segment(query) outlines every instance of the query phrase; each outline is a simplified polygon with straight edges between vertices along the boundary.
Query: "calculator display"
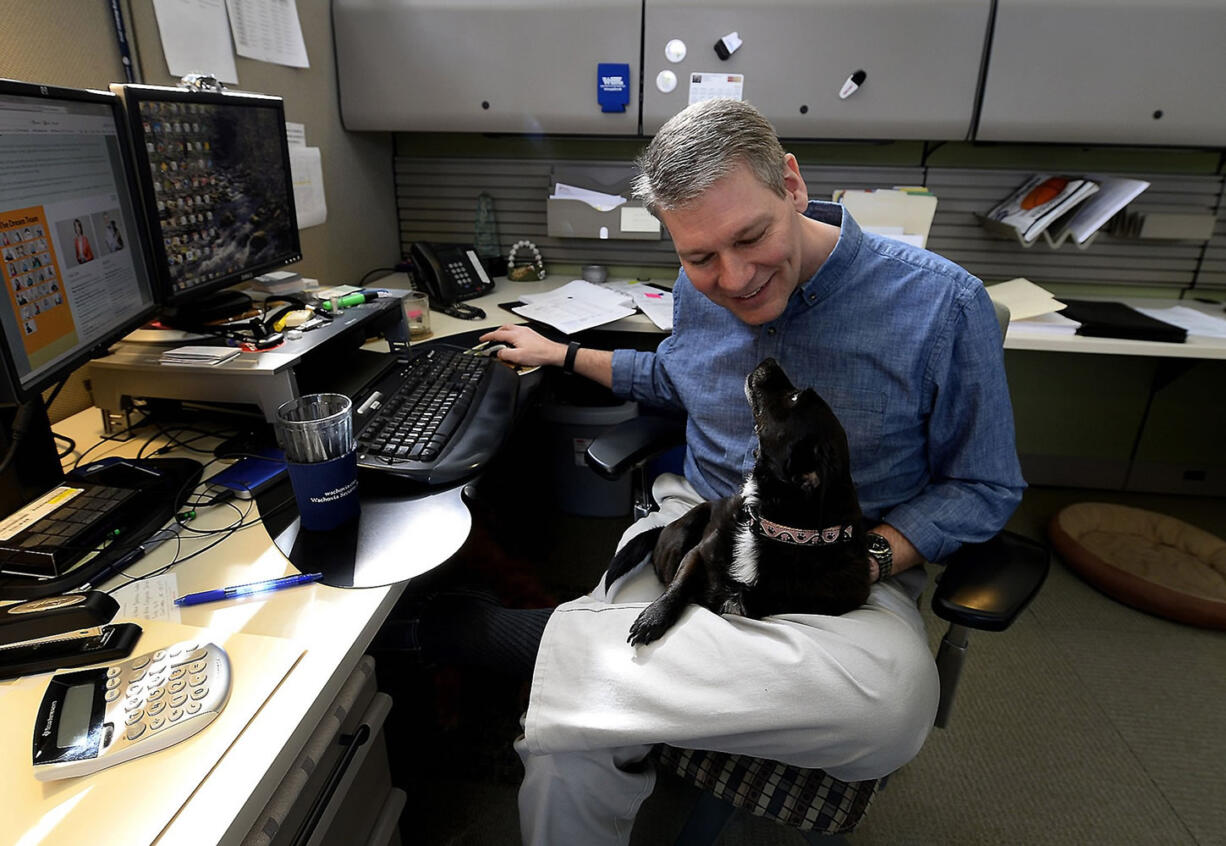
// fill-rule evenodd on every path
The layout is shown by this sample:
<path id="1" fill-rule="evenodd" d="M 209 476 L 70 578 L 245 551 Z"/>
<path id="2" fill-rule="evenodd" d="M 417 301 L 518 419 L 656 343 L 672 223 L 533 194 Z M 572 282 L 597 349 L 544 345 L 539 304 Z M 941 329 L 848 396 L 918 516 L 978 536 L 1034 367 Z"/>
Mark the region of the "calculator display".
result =
<path id="1" fill-rule="evenodd" d="M 71 687 L 64 694 L 62 710 L 60 714 L 56 741 L 56 745 L 61 748 L 73 748 L 85 743 L 91 730 L 91 714 L 95 685 L 91 684 L 79 684 Z"/>

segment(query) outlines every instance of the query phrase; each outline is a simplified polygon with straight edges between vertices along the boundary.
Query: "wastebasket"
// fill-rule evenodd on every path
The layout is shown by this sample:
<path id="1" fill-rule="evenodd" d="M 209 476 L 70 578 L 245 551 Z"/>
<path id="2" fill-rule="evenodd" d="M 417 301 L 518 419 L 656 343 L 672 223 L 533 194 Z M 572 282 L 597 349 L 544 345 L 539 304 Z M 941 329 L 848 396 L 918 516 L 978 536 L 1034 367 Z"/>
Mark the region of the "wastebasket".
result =
<path id="1" fill-rule="evenodd" d="M 555 397 L 544 402 L 541 408 L 541 417 L 547 428 L 546 437 L 554 503 L 563 513 L 581 516 L 618 517 L 628 515 L 631 504 L 631 474 L 610 482 L 596 474 L 586 463 L 585 453 L 592 440 L 609 427 L 638 415 L 638 405 L 632 401 L 617 401 L 604 405 L 577 404 Z"/>

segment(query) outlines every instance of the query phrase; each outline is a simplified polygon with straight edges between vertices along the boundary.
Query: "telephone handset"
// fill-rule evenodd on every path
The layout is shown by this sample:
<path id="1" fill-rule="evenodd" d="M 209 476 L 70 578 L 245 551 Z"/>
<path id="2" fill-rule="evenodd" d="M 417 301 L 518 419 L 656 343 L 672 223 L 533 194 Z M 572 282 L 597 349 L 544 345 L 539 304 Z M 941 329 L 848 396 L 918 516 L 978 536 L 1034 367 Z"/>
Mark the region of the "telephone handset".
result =
<path id="1" fill-rule="evenodd" d="M 494 284 L 486 272 L 473 247 L 465 245 L 422 242 L 414 242 L 410 248 L 409 262 L 417 281 L 428 292 L 431 307 L 450 315 L 464 319 L 483 319 L 485 312 L 473 306 L 460 305 L 458 301 L 480 296 L 493 290 Z"/>

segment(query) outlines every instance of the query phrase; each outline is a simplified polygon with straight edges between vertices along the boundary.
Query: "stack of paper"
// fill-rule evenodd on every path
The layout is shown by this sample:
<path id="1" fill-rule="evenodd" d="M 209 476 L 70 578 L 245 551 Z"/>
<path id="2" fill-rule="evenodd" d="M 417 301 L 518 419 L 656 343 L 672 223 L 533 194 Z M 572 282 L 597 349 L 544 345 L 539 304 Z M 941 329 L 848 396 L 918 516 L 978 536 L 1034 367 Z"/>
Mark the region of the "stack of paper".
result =
<path id="1" fill-rule="evenodd" d="M 230 360 L 239 355 L 240 350 L 236 348 L 220 346 L 183 346 L 164 351 L 159 362 L 164 365 L 191 366 L 215 366 Z"/>
<path id="2" fill-rule="evenodd" d="M 919 247 L 925 247 L 937 204 L 937 198 L 924 187 L 897 186 L 891 189 L 851 190 L 840 189 L 833 193 L 832 200 L 843 204 L 863 230 L 891 237 Z"/>
<path id="3" fill-rule="evenodd" d="M 569 335 L 629 316 L 640 310 L 660 328 L 669 332 L 672 327 L 672 292 L 634 281 L 612 282 L 598 285 L 581 280 L 575 280 L 562 287 L 542 294 L 524 295 L 521 299 L 523 304 L 512 307 L 512 311 L 520 315 L 554 327 Z"/>
<path id="4" fill-rule="evenodd" d="M 1065 308 L 1065 304 L 1055 299 L 1051 293 L 1025 278 L 1020 277 L 1009 281 L 985 287 L 992 300 L 1006 306 L 1009 310 L 1011 320 L 1024 320 L 1057 312 Z"/>
<path id="5" fill-rule="evenodd" d="M 610 322 L 635 313 L 633 299 L 622 293 L 582 280 L 575 280 L 562 287 L 546 293 L 534 295 L 524 295 L 520 300 L 525 304 L 513 307 L 512 311 L 520 315 L 552 326 L 569 335 Z"/>

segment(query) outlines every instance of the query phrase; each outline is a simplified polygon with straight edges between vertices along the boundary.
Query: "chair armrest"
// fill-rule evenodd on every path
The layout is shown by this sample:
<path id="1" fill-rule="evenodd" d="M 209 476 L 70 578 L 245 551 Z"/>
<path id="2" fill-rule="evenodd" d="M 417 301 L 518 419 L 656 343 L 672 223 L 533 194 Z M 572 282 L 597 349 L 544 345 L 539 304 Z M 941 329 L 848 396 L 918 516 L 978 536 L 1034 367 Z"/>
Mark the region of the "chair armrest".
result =
<path id="1" fill-rule="evenodd" d="M 946 561 L 933 595 L 932 606 L 935 613 L 947 621 L 970 628 L 991 631 L 1001 631 L 1009 627 L 1040 589 L 1048 573 L 1050 554 L 1045 545 L 1010 532 L 1002 532 L 987 542 L 964 545 Z"/>
<path id="2" fill-rule="evenodd" d="M 684 420 L 675 417 L 639 416 L 614 425 L 605 430 L 591 442 L 585 456 L 588 465 L 599 475 L 613 481 L 638 464 L 684 442 L 685 428 Z"/>

